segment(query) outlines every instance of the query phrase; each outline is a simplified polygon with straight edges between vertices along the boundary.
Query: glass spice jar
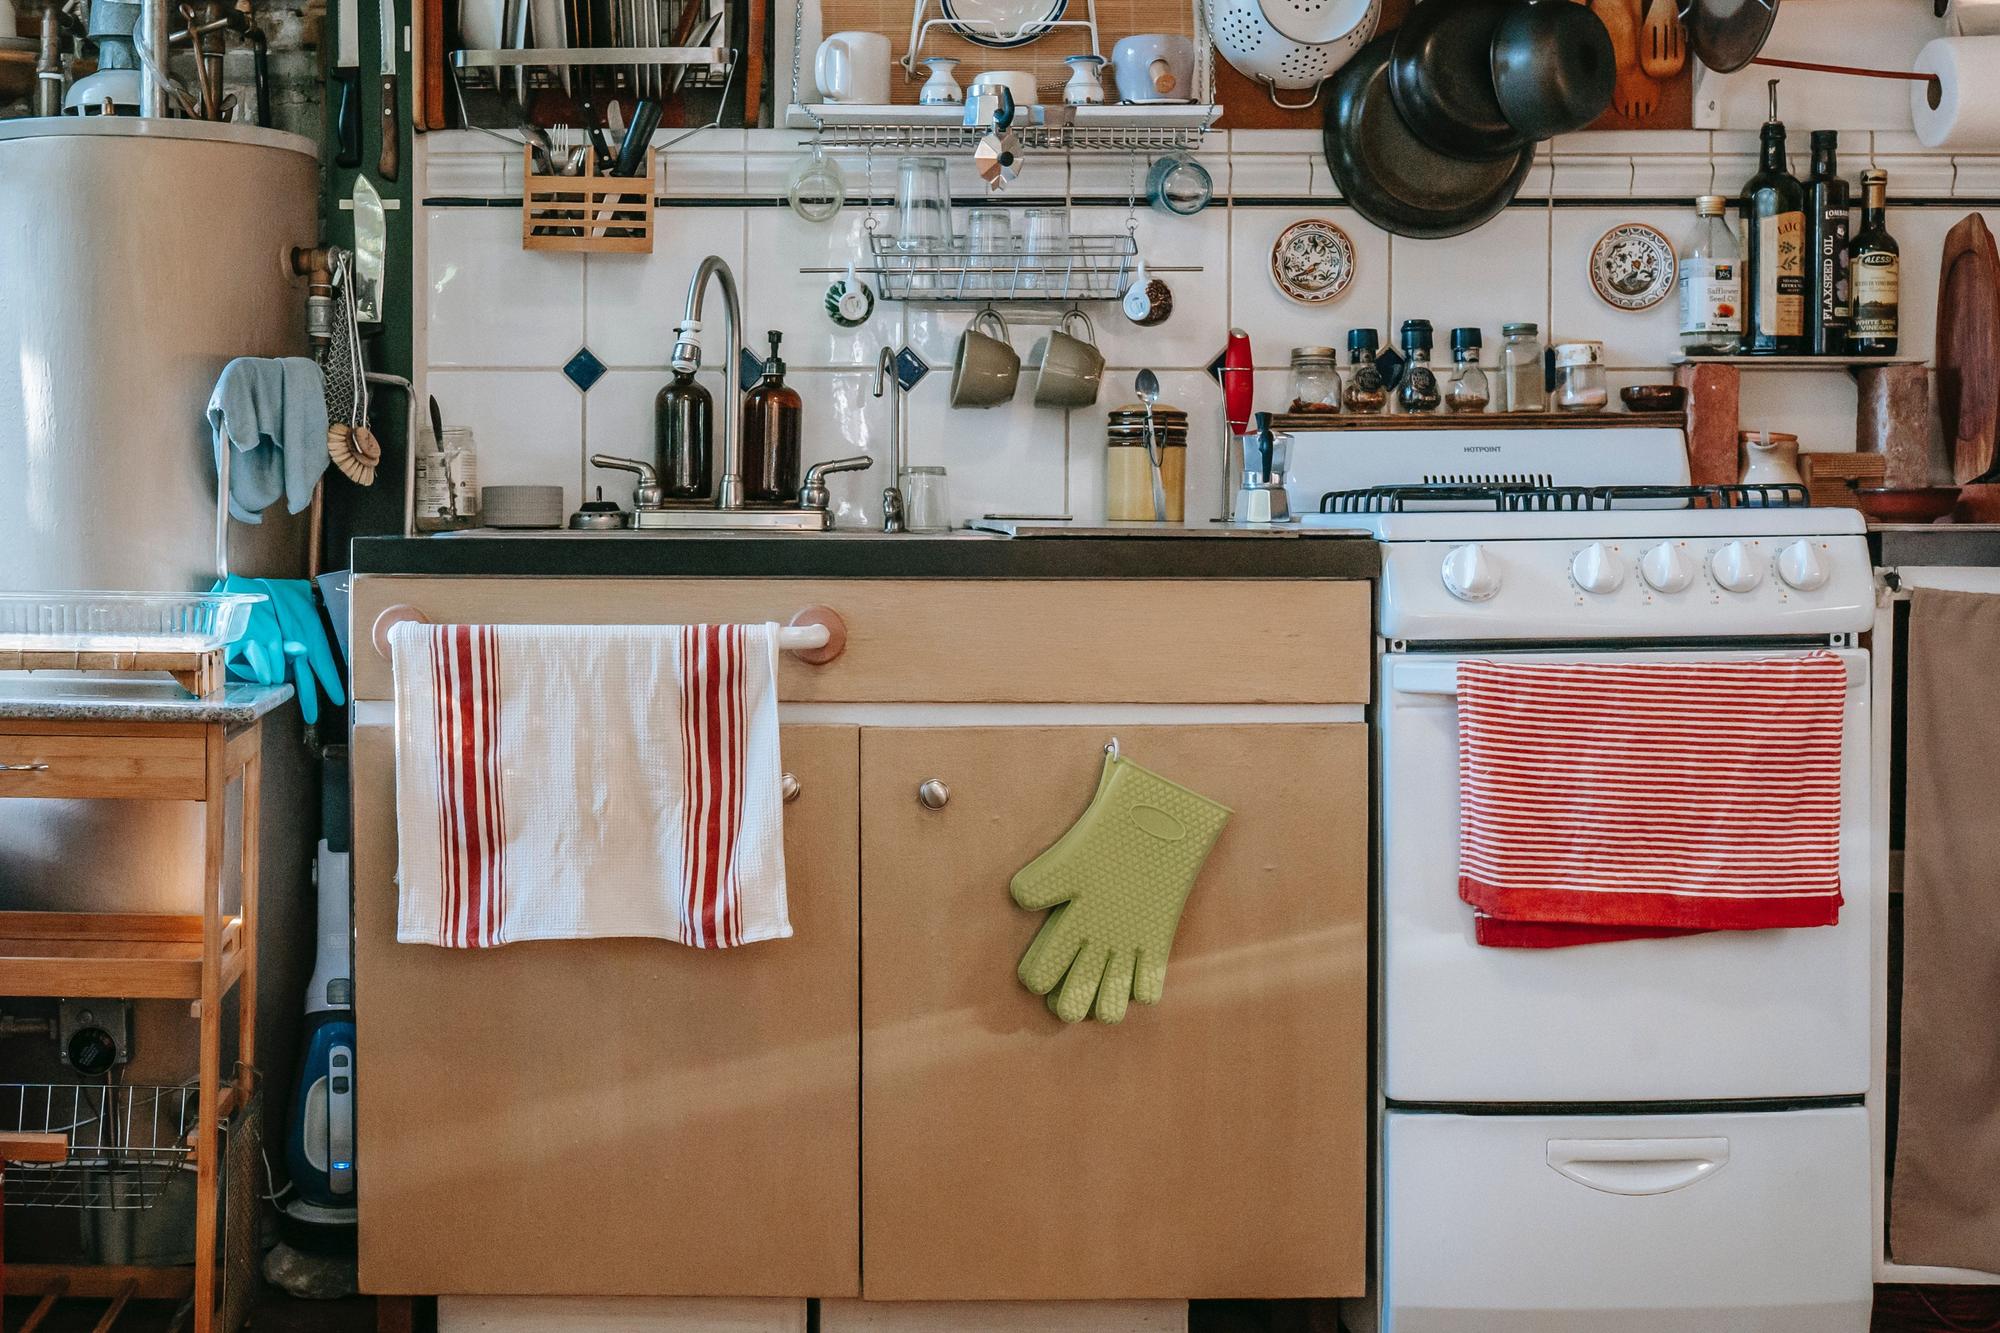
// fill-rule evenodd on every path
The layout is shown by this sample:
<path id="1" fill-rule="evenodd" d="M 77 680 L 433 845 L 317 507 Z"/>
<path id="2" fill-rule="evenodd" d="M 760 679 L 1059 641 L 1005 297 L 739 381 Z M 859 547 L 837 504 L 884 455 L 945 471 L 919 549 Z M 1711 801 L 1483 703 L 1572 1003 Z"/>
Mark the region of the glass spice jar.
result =
<path id="1" fill-rule="evenodd" d="M 1289 411 L 1293 413 L 1336 413 L 1340 411 L 1342 386 L 1336 350 L 1330 346 L 1294 347 L 1291 352 L 1291 400 Z"/>
<path id="2" fill-rule="evenodd" d="M 1378 334 L 1374 328 L 1350 329 L 1348 336 L 1349 366 L 1342 401 L 1346 412 L 1357 414 L 1380 414 L 1387 410 L 1389 391 L 1375 363 L 1379 351 Z"/>
<path id="3" fill-rule="evenodd" d="M 1547 409 L 1543 352 L 1535 322 L 1506 323 L 1502 327 L 1503 342 L 1498 354 L 1498 378 L 1500 394 L 1500 410 L 1504 412 L 1543 412 Z"/>
<path id="4" fill-rule="evenodd" d="M 1428 320 L 1412 319 L 1402 323 L 1400 337 L 1405 364 L 1402 380 L 1397 392 L 1398 407 L 1403 413 L 1420 414 L 1438 411 L 1442 398 L 1437 379 L 1430 366 L 1433 343 L 1432 326 Z"/>
<path id="5" fill-rule="evenodd" d="M 1602 411 L 1608 403 L 1608 391 L 1601 359 L 1601 342 L 1586 341 L 1557 344 L 1554 350 L 1556 367 L 1555 406 L 1562 411 Z"/>
<path id="6" fill-rule="evenodd" d="M 1452 330 L 1451 339 L 1454 367 L 1445 391 L 1444 403 L 1448 411 L 1457 414 L 1476 414 L 1485 412 L 1490 400 L 1488 378 L 1479 363 L 1482 349 L 1482 335 L 1478 327 L 1459 327 Z"/>

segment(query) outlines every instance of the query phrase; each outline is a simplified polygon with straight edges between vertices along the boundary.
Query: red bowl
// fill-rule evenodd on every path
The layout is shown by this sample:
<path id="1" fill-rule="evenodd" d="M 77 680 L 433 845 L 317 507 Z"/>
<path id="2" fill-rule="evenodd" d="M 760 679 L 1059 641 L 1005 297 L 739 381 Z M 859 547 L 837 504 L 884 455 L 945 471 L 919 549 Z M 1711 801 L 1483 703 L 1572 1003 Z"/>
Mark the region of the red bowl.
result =
<path id="1" fill-rule="evenodd" d="M 1952 513 L 1959 499 L 1959 488 L 1950 486 L 1915 488 L 1864 488 L 1856 490 L 1857 505 L 1868 518 L 1877 522 L 1914 524 L 1931 523 Z"/>

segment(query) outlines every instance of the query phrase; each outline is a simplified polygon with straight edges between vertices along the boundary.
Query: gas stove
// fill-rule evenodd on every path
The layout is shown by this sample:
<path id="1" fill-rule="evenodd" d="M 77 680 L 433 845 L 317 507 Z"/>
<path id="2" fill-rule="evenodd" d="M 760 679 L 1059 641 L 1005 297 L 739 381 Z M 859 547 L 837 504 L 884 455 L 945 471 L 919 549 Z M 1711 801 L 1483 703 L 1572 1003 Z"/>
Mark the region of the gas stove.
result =
<path id="1" fill-rule="evenodd" d="M 1466 429 L 1325 432 L 1295 434 L 1285 483 L 1301 524 L 1368 530 L 1385 547 L 1378 620 L 1384 638 L 1411 643 L 1488 641 L 1685 640 L 1720 638 L 1823 638 L 1859 632 L 1873 621 L 1874 590 L 1863 517 L 1852 509 L 1811 507 L 1799 486 L 1695 486 L 1688 483 L 1684 442 L 1678 428 L 1502 430 Z M 1464 472 L 1466 457 L 1492 458 L 1492 471 Z"/>

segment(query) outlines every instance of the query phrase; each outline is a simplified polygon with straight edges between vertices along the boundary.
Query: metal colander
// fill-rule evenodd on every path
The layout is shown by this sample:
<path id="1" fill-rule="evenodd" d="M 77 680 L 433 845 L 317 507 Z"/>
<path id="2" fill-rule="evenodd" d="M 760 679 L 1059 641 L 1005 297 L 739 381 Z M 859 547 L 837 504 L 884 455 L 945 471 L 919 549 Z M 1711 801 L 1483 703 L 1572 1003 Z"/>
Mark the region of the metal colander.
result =
<path id="1" fill-rule="evenodd" d="M 1289 38 L 1272 23 L 1266 8 L 1277 4 L 1296 9 L 1312 5 L 1318 14 L 1351 12 L 1358 0 L 1204 0 L 1204 21 L 1214 45 L 1228 63 L 1245 76 L 1265 85 L 1274 104 L 1284 109 L 1303 109 L 1316 103 L 1320 85 L 1350 59 L 1374 34 L 1380 15 L 1380 0 L 1368 0 L 1359 20 L 1342 38 L 1324 43 L 1306 43 Z M 1285 102 L 1278 97 L 1279 90 L 1312 89 L 1313 96 L 1304 102 Z"/>

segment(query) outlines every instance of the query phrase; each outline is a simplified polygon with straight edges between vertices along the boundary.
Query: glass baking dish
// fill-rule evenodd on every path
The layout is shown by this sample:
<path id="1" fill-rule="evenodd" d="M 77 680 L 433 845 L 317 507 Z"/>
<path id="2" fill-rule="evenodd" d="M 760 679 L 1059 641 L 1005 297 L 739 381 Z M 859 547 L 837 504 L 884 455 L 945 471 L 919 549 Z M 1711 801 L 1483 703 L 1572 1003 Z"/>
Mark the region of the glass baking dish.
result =
<path id="1" fill-rule="evenodd" d="M 44 593 L 0 593 L 0 652 L 172 652 L 201 653 L 224 647 L 244 634 L 253 605 L 267 599 L 261 593 L 211 593 L 177 594 L 114 592 L 48 592 Z"/>

